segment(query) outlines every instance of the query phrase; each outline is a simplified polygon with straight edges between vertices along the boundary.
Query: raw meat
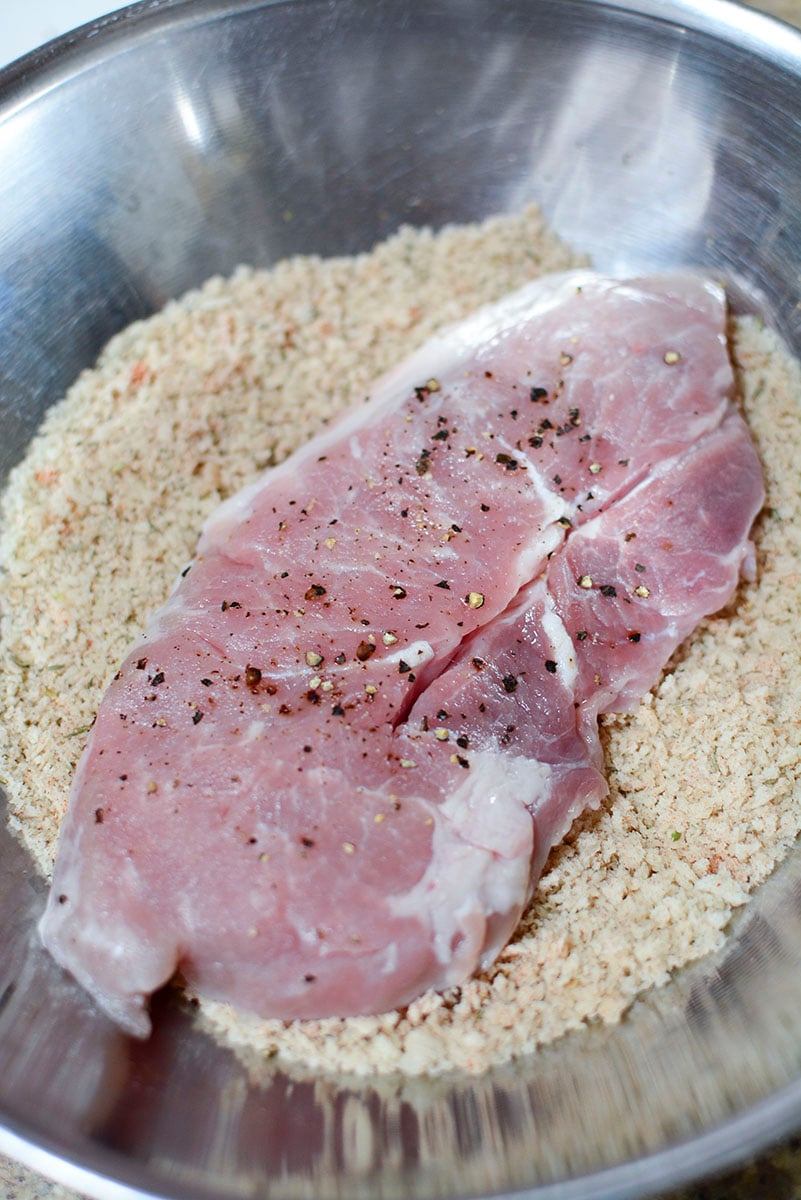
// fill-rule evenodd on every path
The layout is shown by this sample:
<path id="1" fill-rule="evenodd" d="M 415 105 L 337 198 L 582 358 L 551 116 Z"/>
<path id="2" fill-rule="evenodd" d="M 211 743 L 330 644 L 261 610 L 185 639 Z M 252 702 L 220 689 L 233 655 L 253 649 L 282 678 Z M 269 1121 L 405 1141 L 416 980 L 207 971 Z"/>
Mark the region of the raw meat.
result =
<path id="1" fill-rule="evenodd" d="M 76 776 L 41 934 L 48 948 L 130 1032 L 148 1033 L 147 997 L 178 970 L 201 992 L 282 1019 L 367 1013 L 404 1005 L 427 988 L 455 985 L 493 960 L 512 932 L 548 855 L 578 812 L 606 794 L 596 717 L 634 705 L 699 618 L 726 603 L 751 555 L 748 531 L 762 501 L 761 471 L 746 428 L 732 404 L 723 292 L 689 274 L 620 283 L 582 272 L 539 281 L 437 337 L 378 385 L 370 401 L 219 509 L 206 525 L 195 558 L 108 690 Z"/>

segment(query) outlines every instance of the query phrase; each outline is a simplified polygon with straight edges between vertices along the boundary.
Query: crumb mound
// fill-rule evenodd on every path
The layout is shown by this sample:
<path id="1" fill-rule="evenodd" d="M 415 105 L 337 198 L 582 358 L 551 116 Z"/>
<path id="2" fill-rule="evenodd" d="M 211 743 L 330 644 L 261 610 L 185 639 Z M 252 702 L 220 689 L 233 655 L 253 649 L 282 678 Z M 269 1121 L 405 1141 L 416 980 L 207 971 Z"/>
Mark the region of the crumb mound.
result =
<path id="1" fill-rule="evenodd" d="M 0 777 L 9 797 L 10 820 L 45 877 L 50 875 L 70 780 L 106 684 L 150 612 L 163 601 L 193 550 L 201 524 L 218 503 L 290 452 L 368 390 L 370 382 L 447 323 L 535 277 L 579 264 L 533 210 L 440 232 L 404 229 L 368 254 L 341 259 L 295 258 L 264 272 L 241 268 L 228 281 L 217 278 L 117 336 L 51 412 L 4 494 L 0 555 Z M 732 914 L 781 859 L 801 829 L 801 661 L 797 633 L 801 616 L 801 508 L 794 448 L 801 443 L 801 371 L 774 334 L 752 317 L 732 322 L 732 344 L 743 404 L 765 468 L 768 500 L 757 530 L 757 580 L 744 585 L 728 610 L 705 621 L 634 715 L 602 722 L 611 794 L 601 810 L 581 818 L 551 858 L 534 900 L 513 940 L 490 972 L 444 994 L 427 993 L 406 1010 L 376 1017 L 286 1023 L 254 1019 L 220 1004 L 201 1002 L 198 1020 L 251 1059 L 347 1073 L 477 1071 L 530 1050 L 590 1021 L 616 1022 L 641 990 L 664 983 L 674 969 L 719 947 Z"/>

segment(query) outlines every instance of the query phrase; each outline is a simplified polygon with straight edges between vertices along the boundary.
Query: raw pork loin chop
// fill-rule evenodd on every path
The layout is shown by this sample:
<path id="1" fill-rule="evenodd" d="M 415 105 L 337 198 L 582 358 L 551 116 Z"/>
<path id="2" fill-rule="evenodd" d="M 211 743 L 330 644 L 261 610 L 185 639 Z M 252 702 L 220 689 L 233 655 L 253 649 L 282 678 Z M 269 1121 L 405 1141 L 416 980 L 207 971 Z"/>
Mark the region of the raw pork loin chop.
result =
<path id="1" fill-rule="evenodd" d="M 281 1019 L 369 1013 L 403 1005 L 427 988 L 454 985 L 491 963 L 511 934 L 551 849 L 580 811 L 606 794 L 597 729 L 598 713 L 633 707 L 701 616 L 726 604 L 752 554 L 748 531 L 763 499 L 760 468 L 745 425 L 732 405 L 723 293 L 689 274 L 619 283 L 583 271 L 536 282 L 437 337 L 376 387 L 371 400 L 220 508 L 206 524 L 195 559 L 110 686 L 77 773 L 41 934 L 48 948 L 127 1030 L 148 1032 L 147 997 L 178 970 L 199 992 Z"/>

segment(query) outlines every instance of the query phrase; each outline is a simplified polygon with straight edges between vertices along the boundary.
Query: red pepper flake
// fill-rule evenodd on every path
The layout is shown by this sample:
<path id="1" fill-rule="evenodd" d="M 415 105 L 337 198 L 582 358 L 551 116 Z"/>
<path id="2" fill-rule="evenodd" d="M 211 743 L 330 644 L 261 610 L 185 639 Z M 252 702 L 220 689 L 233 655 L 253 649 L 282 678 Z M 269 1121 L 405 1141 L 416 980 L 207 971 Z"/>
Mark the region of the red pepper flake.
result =
<path id="1" fill-rule="evenodd" d="M 241 609 L 242 606 L 240 602 L 234 601 L 229 602 L 224 600 L 221 604 L 221 611 L 225 612 L 229 609 Z"/>
<path id="2" fill-rule="evenodd" d="M 356 658 L 361 662 L 365 662 L 372 656 L 376 649 L 375 645 L 367 641 L 361 641 L 356 650 Z"/>
<path id="3" fill-rule="evenodd" d="M 148 661 L 147 658 L 141 658 L 137 661 L 136 668 L 139 670 L 144 670 L 147 666 Z"/>
<path id="4" fill-rule="evenodd" d="M 546 389 L 541 387 L 534 387 L 530 389 L 530 398 L 533 403 L 547 399 L 548 393 Z"/>
<path id="5" fill-rule="evenodd" d="M 192 719 L 193 724 L 195 725 L 199 724 L 202 720 L 204 715 L 202 711 L 198 709 L 196 709 L 193 714 Z"/>
<path id="6" fill-rule="evenodd" d="M 641 635 L 639 631 L 629 631 L 627 634 L 627 640 L 633 643 L 639 643 L 641 639 Z"/>
<path id="7" fill-rule="evenodd" d="M 450 584 L 445 580 L 440 580 L 435 586 L 442 589 L 446 590 L 450 590 Z"/>
<path id="8" fill-rule="evenodd" d="M 313 584 L 305 591 L 305 601 L 311 601 L 320 598 L 326 594 L 326 590 L 321 584 Z"/>
<path id="9" fill-rule="evenodd" d="M 600 586 L 600 592 L 604 597 L 613 598 L 617 596 L 616 588 L 610 584 Z"/>
<path id="10" fill-rule="evenodd" d="M 335 704 L 332 709 L 332 714 L 336 716 L 345 716 L 345 710 L 340 704 Z"/>
<path id="11" fill-rule="evenodd" d="M 129 386 L 132 390 L 137 388 L 147 379 L 150 372 L 148 364 L 142 360 L 138 360 L 133 366 L 130 372 Z"/>
<path id="12" fill-rule="evenodd" d="M 102 824 L 104 821 L 105 814 L 102 806 L 95 809 L 94 815 L 94 819 L 96 824 Z"/>
<path id="13" fill-rule="evenodd" d="M 157 687 L 161 685 L 164 681 L 165 677 L 163 672 L 160 671 L 155 674 L 150 682 L 152 686 Z"/>
<path id="14" fill-rule="evenodd" d="M 554 675 L 557 671 L 557 665 L 556 661 L 552 660 L 546 660 L 545 665 L 546 671 Z"/>
<path id="15" fill-rule="evenodd" d="M 518 680 L 515 676 L 510 674 L 503 677 L 502 682 L 505 691 L 510 694 L 515 692 L 518 686 Z"/>

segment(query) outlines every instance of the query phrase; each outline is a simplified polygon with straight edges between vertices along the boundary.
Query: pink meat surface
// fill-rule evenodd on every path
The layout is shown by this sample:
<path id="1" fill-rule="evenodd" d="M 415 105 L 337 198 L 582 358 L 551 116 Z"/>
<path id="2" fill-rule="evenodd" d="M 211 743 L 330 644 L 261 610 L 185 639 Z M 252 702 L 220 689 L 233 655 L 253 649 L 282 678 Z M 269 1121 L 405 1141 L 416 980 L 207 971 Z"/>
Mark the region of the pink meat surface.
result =
<path id="1" fill-rule="evenodd" d="M 583 272 L 538 281 L 440 335 L 377 385 L 369 401 L 220 508 L 205 526 L 196 557 L 108 689 L 77 772 L 41 933 L 47 947 L 127 1029 L 148 1032 L 147 998 L 178 970 L 202 993 L 281 1019 L 369 1013 L 404 1005 L 427 988 L 456 985 L 495 958 L 514 928 L 551 850 L 580 811 L 606 794 L 596 720 L 603 711 L 627 709 L 657 680 L 672 652 L 702 616 L 725 605 L 753 556 L 748 533 L 763 500 L 761 470 L 746 428 L 732 404 L 724 296 L 717 287 L 686 274 L 620 283 Z"/>

